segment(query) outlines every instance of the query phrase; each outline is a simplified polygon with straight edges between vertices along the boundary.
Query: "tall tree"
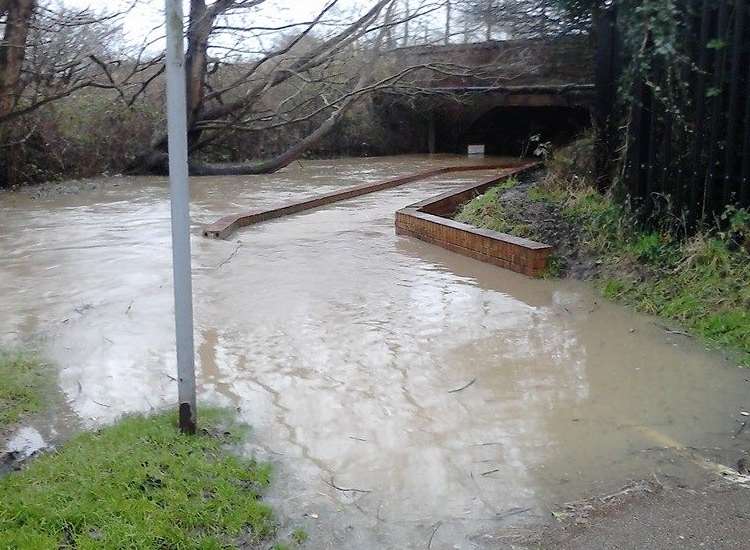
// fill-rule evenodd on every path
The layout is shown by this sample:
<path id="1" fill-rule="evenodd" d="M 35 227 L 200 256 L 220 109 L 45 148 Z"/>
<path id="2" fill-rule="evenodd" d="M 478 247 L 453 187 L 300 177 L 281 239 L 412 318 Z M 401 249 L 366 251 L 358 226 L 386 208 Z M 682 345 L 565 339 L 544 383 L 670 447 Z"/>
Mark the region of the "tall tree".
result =
<path id="1" fill-rule="evenodd" d="M 32 18 L 36 7 L 36 0 L 3 0 L 0 4 L 0 16 L 5 17 L 3 38 L 0 47 L 0 120 L 8 116 L 13 110 L 18 100 L 19 84 L 26 54 L 27 39 L 29 34 Z"/>
<path id="2" fill-rule="evenodd" d="M 250 174 L 274 171 L 290 163 L 328 134 L 359 99 L 376 90 L 395 85 L 422 67 L 396 68 L 379 74 L 377 61 L 383 52 L 397 48 L 394 32 L 420 17 L 424 18 L 442 8 L 442 1 L 424 0 L 414 9 L 403 9 L 400 0 L 374 0 L 356 17 L 336 17 L 339 0 L 331 0 L 312 20 L 292 22 L 276 29 L 257 25 L 236 23 L 253 19 L 266 0 L 215 0 L 210 5 L 204 0 L 192 0 L 188 28 L 186 61 L 189 117 L 188 132 L 192 172 L 196 174 Z M 290 148 L 269 159 L 217 166 L 199 162 L 196 158 L 203 148 L 229 133 L 249 133 L 316 121 L 316 126 Z M 253 43 L 258 32 L 282 30 L 287 32 L 284 39 L 265 49 L 260 56 L 225 57 L 217 56 L 221 34 L 229 31 L 236 43 Z M 162 170 L 166 165 L 166 135 L 162 133 L 155 138 L 149 149 L 138 160 L 134 168 L 147 171 Z"/>
<path id="3" fill-rule="evenodd" d="M 117 89 L 123 84 L 116 82 L 112 69 L 117 62 L 109 59 L 109 52 L 105 44 L 111 40 L 117 27 L 114 23 L 121 13 L 97 14 L 89 10 L 73 10 L 60 5 L 37 0 L 0 0 L 0 25 L 2 29 L 2 41 L 0 45 L 0 187 L 16 183 L 19 166 L 19 149 L 30 134 L 23 124 L 15 124 L 19 119 L 46 105 L 89 87 Z"/>

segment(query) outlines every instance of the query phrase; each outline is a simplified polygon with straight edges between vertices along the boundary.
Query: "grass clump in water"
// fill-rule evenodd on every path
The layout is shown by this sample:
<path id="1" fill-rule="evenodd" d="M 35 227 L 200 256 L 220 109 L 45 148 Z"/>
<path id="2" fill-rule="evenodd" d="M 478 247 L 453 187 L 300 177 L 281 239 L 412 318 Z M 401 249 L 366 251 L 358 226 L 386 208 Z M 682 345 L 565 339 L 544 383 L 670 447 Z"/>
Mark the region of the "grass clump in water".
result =
<path id="1" fill-rule="evenodd" d="M 44 391 L 47 385 L 44 378 L 44 365 L 33 355 L 0 350 L 0 431 L 17 422 L 24 416 L 38 411 L 42 408 Z"/>
<path id="2" fill-rule="evenodd" d="M 256 544 L 270 537 L 275 529 L 270 508 L 258 500 L 260 493 L 270 482 L 270 466 L 235 456 L 225 448 L 240 436 L 221 431 L 222 436 L 206 435 L 186 436 L 179 433 L 173 413 L 148 417 L 138 416 L 126 417 L 114 426 L 76 436 L 58 451 L 39 457 L 25 469 L 0 480 L 0 548 L 72 548 L 191 548 L 214 549 Z M 203 410 L 201 421 L 211 434 L 223 419 L 219 412 Z"/>

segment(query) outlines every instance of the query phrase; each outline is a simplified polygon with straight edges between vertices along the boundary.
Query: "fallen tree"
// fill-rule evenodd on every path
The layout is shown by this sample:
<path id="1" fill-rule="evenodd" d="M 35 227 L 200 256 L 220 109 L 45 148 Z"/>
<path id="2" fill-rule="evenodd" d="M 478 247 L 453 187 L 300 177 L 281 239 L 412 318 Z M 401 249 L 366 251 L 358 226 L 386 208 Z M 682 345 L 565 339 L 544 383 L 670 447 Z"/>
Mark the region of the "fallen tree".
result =
<path id="1" fill-rule="evenodd" d="M 195 175 L 256 174 L 274 172 L 293 162 L 328 135 L 359 100 L 380 90 L 418 88 L 427 71 L 465 76 L 473 71 L 488 72 L 488 67 L 465 67 L 447 62 L 418 64 L 404 67 L 390 56 L 401 45 L 395 36 L 400 32 L 407 38 L 409 22 L 426 18 L 445 7 L 444 0 L 426 0 L 411 9 L 398 0 L 377 0 L 355 17 L 337 11 L 338 0 L 332 0 L 310 20 L 285 24 L 281 27 L 244 25 L 237 22 L 255 16 L 265 0 L 217 0 L 208 6 L 205 0 L 191 0 L 186 52 L 188 131 L 191 173 Z M 267 159 L 216 164 L 204 162 L 201 154 L 206 147 L 224 139 L 229 133 L 249 135 L 308 124 L 309 130 L 287 148 Z M 166 133 L 160 133 L 133 165 L 133 170 L 143 172 L 165 172 L 167 164 Z M 257 33 L 276 33 L 274 45 L 250 56 L 251 44 L 258 44 Z M 499 85 L 518 73 L 523 60 L 506 64 L 496 76 Z M 231 36 L 232 46 L 227 45 L 227 36 Z"/>

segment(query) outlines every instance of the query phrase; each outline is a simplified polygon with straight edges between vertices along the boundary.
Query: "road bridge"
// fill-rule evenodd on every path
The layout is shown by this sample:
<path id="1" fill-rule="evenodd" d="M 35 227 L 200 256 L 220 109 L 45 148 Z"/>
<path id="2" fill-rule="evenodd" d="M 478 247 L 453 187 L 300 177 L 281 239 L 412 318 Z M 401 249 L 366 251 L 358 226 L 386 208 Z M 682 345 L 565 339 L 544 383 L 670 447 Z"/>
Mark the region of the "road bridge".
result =
<path id="1" fill-rule="evenodd" d="M 468 144 L 483 143 L 490 154 L 518 154 L 527 146 L 530 135 L 539 135 L 542 141 L 565 142 L 589 125 L 594 98 L 594 51 L 587 37 L 565 37 L 563 38 L 495 41 L 471 44 L 402 48 L 393 53 L 393 62 L 404 67 L 429 65 L 431 70 L 420 70 L 408 85 L 381 95 L 376 99 L 377 108 L 393 125 L 412 124 L 419 128 L 423 150 L 431 152 L 463 152 Z"/>

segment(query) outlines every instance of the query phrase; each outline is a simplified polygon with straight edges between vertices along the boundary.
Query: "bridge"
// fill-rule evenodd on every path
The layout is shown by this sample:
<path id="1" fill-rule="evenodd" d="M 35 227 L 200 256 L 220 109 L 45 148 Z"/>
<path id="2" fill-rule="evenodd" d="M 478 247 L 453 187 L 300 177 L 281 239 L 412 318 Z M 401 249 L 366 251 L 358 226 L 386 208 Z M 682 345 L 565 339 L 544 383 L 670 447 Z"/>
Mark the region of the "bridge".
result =
<path id="1" fill-rule="evenodd" d="M 380 113 L 396 124 L 403 122 L 419 129 L 422 148 L 430 152 L 465 152 L 468 144 L 477 143 L 486 144 L 488 154 L 519 154 L 527 147 L 529 135 L 539 135 L 542 141 L 565 142 L 589 125 L 594 98 L 594 51 L 587 37 L 563 37 L 565 38 L 496 41 L 471 44 L 402 48 L 393 53 L 393 62 L 404 67 L 432 64 L 437 70 L 421 70 L 405 90 L 380 95 L 375 101 Z"/>

